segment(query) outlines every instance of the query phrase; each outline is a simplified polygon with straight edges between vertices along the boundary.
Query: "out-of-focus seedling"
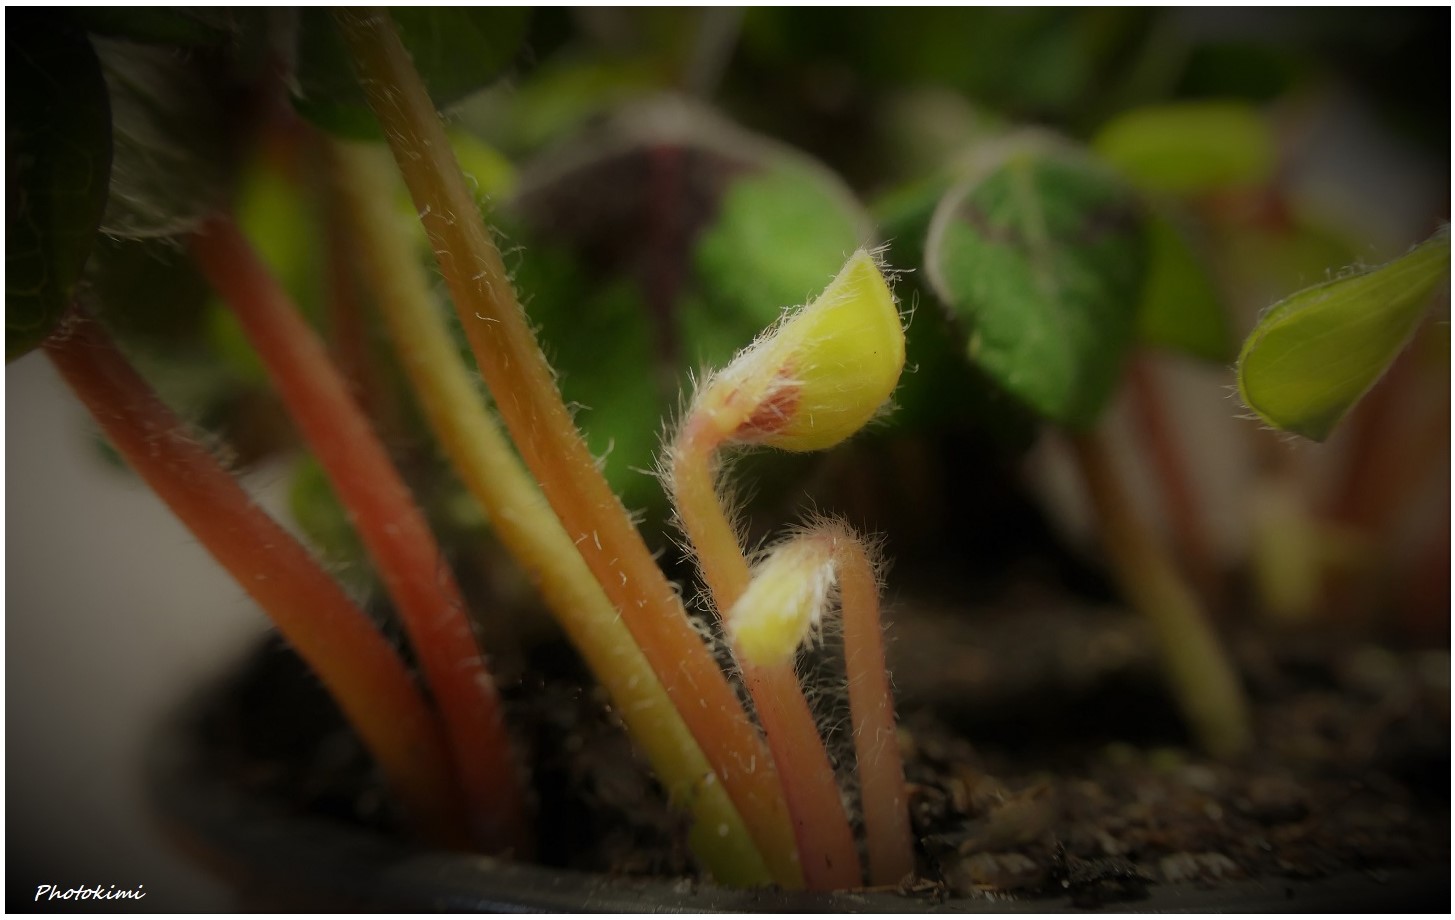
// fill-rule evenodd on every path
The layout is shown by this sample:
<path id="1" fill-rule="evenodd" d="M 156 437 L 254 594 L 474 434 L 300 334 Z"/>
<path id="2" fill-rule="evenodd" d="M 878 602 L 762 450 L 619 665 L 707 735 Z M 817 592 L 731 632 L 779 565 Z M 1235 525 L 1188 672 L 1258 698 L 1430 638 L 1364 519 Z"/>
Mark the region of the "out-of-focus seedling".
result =
<path id="1" fill-rule="evenodd" d="M 985 144 L 961 180 L 939 203 L 929 227 L 925 260 L 934 293 L 969 327 L 968 356 L 1005 389 L 1065 431 L 1097 516 L 1108 557 L 1127 597 L 1150 620 L 1160 640 L 1172 690 L 1199 741 L 1212 752 L 1234 754 L 1252 739 L 1241 685 L 1198 600 L 1148 526 L 1132 509 L 1129 496 L 1094 426 L 1120 380 L 1126 356 L 1136 337 L 1147 272 L 1148 248 L 1145 209 L 1129 187 L 1109 167 L 1070 144 L 1042 134 L 1022 133 Z"/>
<path id="2" fill-rule="evenodd" d="M 1404 256 L 1382 266 L 1355 272 L 1299 292 L 1272 306 L 1244 343 L 1238 362 L 1238 387 L 1245 404 L 1270 426 L 1323 441 L 1344 416 L 1382 376 L 1402 350 L 1426 312 L 1431 296 L 1450 273 L 1450 237 L 1448 223 L 1429 239 Z"/>

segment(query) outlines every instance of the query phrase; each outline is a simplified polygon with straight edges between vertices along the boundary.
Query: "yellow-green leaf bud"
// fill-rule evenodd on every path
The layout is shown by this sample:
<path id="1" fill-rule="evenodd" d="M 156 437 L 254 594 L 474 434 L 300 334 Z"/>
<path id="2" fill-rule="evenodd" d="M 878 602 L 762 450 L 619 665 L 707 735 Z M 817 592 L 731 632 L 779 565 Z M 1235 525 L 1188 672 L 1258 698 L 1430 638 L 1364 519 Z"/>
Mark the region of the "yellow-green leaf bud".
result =
<path id="1" fill-rule="evenodd" d="M 813 451 L 834 446 L 860 430 L 886 404 L 900 377 L 905 359 L 905 337 L 897 307 L 884 275 L 871 254 L 862 249 L 854 254 L 820 296 L 770 329 L 720 373 L 711 378 L 696 399 L 688 424 L 709 427 L 719 441 L 762 444 L 790 451 Z"/>
<path id="2" fill-rule="evenodd" d="M 810 535 L 793 539 L 777 547 L 755 569 L 748 588 L 728 613 L 726 627 L 734 651 L 743 661 L 762 666 L 769 666 L 791 661 L 797 650 L 822 619 L 836 576 L 833 539 L 820 535 Z"/>

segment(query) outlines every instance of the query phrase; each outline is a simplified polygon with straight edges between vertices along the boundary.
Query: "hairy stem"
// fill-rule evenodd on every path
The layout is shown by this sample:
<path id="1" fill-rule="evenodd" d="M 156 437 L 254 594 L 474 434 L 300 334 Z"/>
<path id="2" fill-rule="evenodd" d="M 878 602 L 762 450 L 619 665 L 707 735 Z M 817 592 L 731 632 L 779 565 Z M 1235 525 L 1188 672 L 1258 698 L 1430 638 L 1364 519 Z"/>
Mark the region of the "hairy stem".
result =
<path id="1" fill-rule="evenodd" d="M 286 640 L 318 676 L 379 765 L 421 833 L 438 844 L 460 846 L 467 839 L 460 811 L 460 793 L 437 716 L 430 709 L 392 646 L 296 539 L 266 514 L 134 370 L 96 321 L 75 313 L 44 345 L 47 356 L 101 427 L 110 443 L 271 619 Z"/>
<path id="2" fill-rule="evenodd" d="M 1131 499 L 1117 473 L 1104 443 L 1095 432 L 1070 434 L 1069 441 L 1095 511 L 1110 564 L 1128 600 L 1150 620 L 1163 647 L 1163 661 L 1175 696 L 1201 745 L 1216 756 L 1230 756 L 1245 750 L 1251 742 L 1251 728 L 1242 686 L 1233 667 L 1198 602 L 1148 528 L 1134 512 Z"/>
<path id="3" fill-rule="evenodd" d="M 890 682 L 886 665 L 879 599 L 879 583 L 873 562 L 860 539 L 844 525 L 837 523 L 830 529 L 835 545 L 843 623 L 843 639 L 852 724 L 868 853 L 870 885 L 897 885 L 914 871 L 913 841 Z"/>
<path id="4" fill-rule="evenodd" d="M 246 334 L 264 362 L 289 411 L 344 504 L 397 609 L 441 711 L 468 806 L 472 837 L 491 852 L 529 849 L 523 790 L 507 734 L 499 696 L 473 635 L 458 586 L 425 519 L 324 348 L 230 219 L 218 216 L 206 222 L 191 242 L 200 269 L 237 316 Z"/>
<path id="5" fill-rule="evenodd" d="M 736 654 L 778 769 L 803 868 L 806 886 L 814 891 L 856 887 L 863 882 L 859 860 L 838 785 L 811 711 L 803 695 L 791 658 L 780 664 L 760 665 Z M 716 609 L 725 616 L 748 588 L 750 568 L 715 486 L 715 459 L 721 442 L 718 427 L 688 419 L 670 454 L 670 480 L 678 518 L 694 552 Z"/>
<path id="6" fill-rule="evenodd" d="M 702 781 L 713 771 L 640 650 L 484 404 L 434 302 L 428 280 L 395 213 L 390 192 L 400 179 L 386 148 L 368 144 L 333 142 L 330 146 L 336 188 L 360 245 L 360 259 L 397 351 L 436 436 L 462 481 L 488 514 L 497 535 L 520 564 L 605 689 L 637 745 L 646 754 L 674 803 L 695 816 L 690 836 L 699 859 L 719 882 L 737 885 L 765 885 L 771 880 L 743 821 L 720 783 Z"/>
<path id="7" fill-rule="evenodd" d="M 595 577 L 621 615 L 746 822 L 775 880 L 789 888 L 802 884 L 792 834 L 772 760 L 764 744 L 620 502 L 605 481 L 566 408 L 509 279 L 498 249 L 478 212 L 433 105 L 386 12 L 374 9 L 336 11 L 335 16 L 370 104 L 380 122 L 415 203 L 478 364 L 512 440 Z"/>

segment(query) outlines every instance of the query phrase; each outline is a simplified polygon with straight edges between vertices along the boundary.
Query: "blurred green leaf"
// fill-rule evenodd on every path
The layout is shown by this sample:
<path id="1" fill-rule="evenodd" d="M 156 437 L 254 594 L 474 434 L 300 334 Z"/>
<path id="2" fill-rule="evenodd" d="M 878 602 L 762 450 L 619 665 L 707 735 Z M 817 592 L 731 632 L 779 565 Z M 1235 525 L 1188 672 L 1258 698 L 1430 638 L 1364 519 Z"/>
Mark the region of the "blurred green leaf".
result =
<path id="1" fill-rule="evenodd" d="M 688 357 L 719 367 L 780 317 L 784 308 L 804 304 L 830 281 L 851 254 L 868 240 L 868 216 L 839 181 L 819 167 L 790 160 L 769 163 L 764 171 L 740 176 L 725 189 L 717 214 L 696 245 L 694 263 L 703 295 L 703 309 L 679 312 L 682 339 Z"/>
<path id="2" fill-rule="evenodd" d="M 666 403 L 660 385 L 661 367 L 651 315 L 637 286 L 628 278 L 602 278 L 587 270 L 575 255 L 561 246 L 535 243 L 514 274 L 519 289 L 530 292 L 527 311 L 558 374 L 563 398 L 578 410 L 576 418 L 594 455 L 603 459 L 605 475 L 628 507 L 640 507 L 660 501 L 660 488 L 655 479 L 640 471 L 652 469 Z"/>
<path id="3" fill-rule="evenodd" d="M 436 107 L 444 108 L 489 84 L 511 63 L 525 36 L 530 10 L 526 7 L 394 7 L 389 10 Z M 382 135 L 356 79 L 348 55 L 327 8 L 305 8 L 300 15 L 299 60 L 294 102 L 300 113 L 328 131 L 351 137 L 376 140 Z"/>
<path id="4" fill-rule="evenodd" d="M 1150 12 L 1130 9 L 991 8 L 962 6 L 912 7 L 863 6 L 847 8 L 753 7 L 744 21 L 744 55 L 761 59 L 760 67 L 771 67 L 777 84 L 790 88 L 796 81 L 780 74 L 838 72 L 872 88 L 945 85 L 976 101 L 1011 113 L 1076 114 L 1077 107 L 1095 93 L 1103 76 L 1132 58 L 1129 52 L 1143 39 Z"/>
<path id="5" fill-rule="evenodd" d="M 517 179 L 515 167 L 503 154 L 473 135 L 462 131 L 449 131 L 449 138 L 457 160 L 463 173 L 471 184 L 476 199 L 484 205 L 491 201 L 505 198 L 513 192 Z"/>
<path id="6" fill-rule="evenodd" d="M 524 150 L 538 149 L 576 128 L 589 117 L 668 85 L 668 75 L 659 62 L 647 60 L 586 58 L 556 62 L 536 73 L 522 85 L 511 103 L 508 132 L 513 144 Z"/>
<path id="7" fill-rule="evenodd" d="M 1123 359 L 1133 339 L 1145 272 L 1144 220 L 1137 202 L 1117 178 L 1081 150 L 1031 135 L 1002 142 L 988 152 L 978 174 L 951 191 L 938 208 L 928 239 L 926 261 L 930 282 L 939 297 L 970 327 L 969 356 L 1000 385 L 1044 416 L 1063 424 L 1082 427 L 1094 422 L 1119 380 Z"/>
<path id="8" fill-rule="evenodd" d="M 1208 361 L 1227 362 L 1233 358 L 1235 343 L 1226 308 L 1208 268 L 1186 239 L 1181 229 L 1166 216 L 1154 211 L 1148 219 L 1148 262 L 1146 282 L 1138 315 L 1138 339 L 1145 344 L 1174 349 Z"/>
<path id="9" fill-rule="evenodd" d="M 1222 101 L 1191 101 L 1141 108 L 1120 115 L 1102 128 L 1092 143 L 1095 151 L 1140 187 L 1148 191 L 1187 194 L 1231 186 L 1256 184 L 1265 181 L 1272 173 L 1276 150 L 1271 129 L 1263 115 L 1250 104 Z"/>
<path id="10" fill-rule="evenodd" d="M 100 235 L 86 270 L 86 301 L 106 323 L 111 332 L 128 343 L 141 342 L 158 347 L 173 345 L 184 348 L 194 343 L 204 327 L 205 307 L 213 294 L 182 245 L 174 241 L 154 239 L 141 240 L 116 238 Z"/>
<path id="11" fill-rule="evenodd" d="M 324 280 L 321 268 L 325 263 L 324 234 L 319 203 L 302 163 L 296 169 L 261 153 L 251 161 L 241 174 L 234 210 L 236 222 L 260 257 L 306 317 L 316 322 L 323 312 Z"/>
<path id="12" fill-rule="evenodd" d="M 1275 305 L 1259 323 L 1244 344 L 1238 363 L 1239 389 L 1244 402 L 1271 426 L 1323 441 L 1342 418 L 1378 380 L 1401 351 L 1424 314 L 1429 298 L 1449 274 L 1450 252 L 1449 225 L 1406 255 L 1389 263 L 1300 291 Z"/>
<path id="13" fill-rule="evenodd" d="M 338 500 L 325 471 L 312 455 L 303 455 L 294 467 L 288 493 L 289 511 L 308 541 L 325 564 L 355 593 L 366 593 L 376 583 L 368 556 L 344 508 Z"/>
<path id="14" fill-rule="evenodd" d="M 100 65 L 92 46 L 83 35 L 69 31 L 41 10 L 7 11 L 6 64 L 7 241 L 6 294 L 6 361 L 10 361 L 40 344 L 62 316 L 87 261 L 105 207 L 112 156 L 111 116 Z"/>

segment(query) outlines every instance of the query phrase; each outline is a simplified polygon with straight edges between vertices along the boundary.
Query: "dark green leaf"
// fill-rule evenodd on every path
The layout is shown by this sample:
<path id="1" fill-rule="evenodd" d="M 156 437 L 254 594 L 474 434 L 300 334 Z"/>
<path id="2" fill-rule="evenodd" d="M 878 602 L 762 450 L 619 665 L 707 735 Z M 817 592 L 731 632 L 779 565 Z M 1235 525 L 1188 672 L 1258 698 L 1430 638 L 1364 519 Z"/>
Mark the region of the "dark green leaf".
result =
<path id="1" fill-rule="evenodd" d="M 989 433 L 998 444 L 1025 447 L 1036 427 L 1034 418 L 1021 404 L 1009 398 L 965 358 L 966 332 L 927 285 L 923 267 L 926 234 L 939 202 L 956 183 L 946 171 L 888 193 L 871 209 L 879 224 L 881 238 L 888 240 L 887 265 L 906 272 L 895 281 L 895 293 L 907 314 L 905 371 L 893 396 L 897 408 L 886 420 L 886 431 L 926 430 L 970 423 Z"/>
<path id="2" fill-rule="evenodd" d="M 523 7 L 458 8 L 398 7 L 389 10 L 436 106 L 442 108 L 489 84 L 511 63 L 524 38 L 530 8 Z M 362 138 L 379 138 L 381 133 L 355 77 L 348 54 L 326 8 L 307 8 L 301 12 L 298 74 L 294 100 L 299 112 L 329 131 L 346 136 Z"/>
<path id="3" fill-rule="evenodd" d="M 1245 403 L 1272 426 L 1322 441 L 1394 361 L 1421 320 L 1431 295 L 1448 277 L 1450 260 L 1449 226 L 1398 260 L 1303 290 L 1278 303 L 1264 316 L 1242 347 L 1238 370 L 1240 392 Z"/>
<path id="4" fill-rule="evenodd" d="M 1276 153 L 1270 125 L 1254 107 L 1240 102 L 1194 101 L 1136 109 L 1119 116 L 1104 127 L 1093 142 L 1094 150 L 1140 187 L 1150 191 L 1184 194 L 1265 181 L 1271 174 Z"/>
<path id="5" fill-rule="evenodd" d="M 112 152 L 110 111 L 99 61 L 89 42 L 40 11 L 7 12 L 7 242 L 6 357 L 8 362 L 38 345 L 58 322 L 87 261 L 106 202 Z"/>
<path id="6" fill-rule="evenodd" d="M 1138 323 L 1138 338 L 1142 343 L 1174 349 L 1208 361 L 1227 362 L 1232 359 L 1235 343 L 1224 304 L 1208 268 L 1186 239 L 1182 230 L 1164 215 L 1153 213 L 1148 222 L 1148 268 Z"/>
<path id="7" fill-rule="evenodd" d="M 1000 142 L 987 152 L 980 168 L 941 201 L 928 238 L 926 261 L 930 282 L 939 297 L 970 327 L 969 356 L 998 383 L 1045 417 L 1064 424 L 1082 426 L 1093 423 L 1118 383 L 1123 359 L 1133 337 L 1145 272 L 1144 220 L 1137 202 L 1116 178 L 1080 150 L 1029 135 Z"/>
<path id="8" fill-rule="evenodd" d="M 181 244 L 168 240 L 128 240 L 103 236 L 99 236 L 86 271 L 86 301 L 114 334 L 128 342 L 140 342 L 159 347 L 193 345 L 204 326 L 204 310 L 212 291 Z"/>

